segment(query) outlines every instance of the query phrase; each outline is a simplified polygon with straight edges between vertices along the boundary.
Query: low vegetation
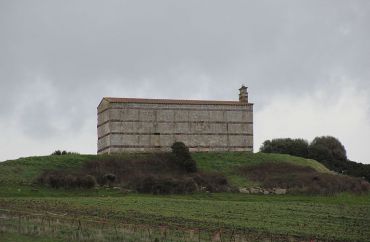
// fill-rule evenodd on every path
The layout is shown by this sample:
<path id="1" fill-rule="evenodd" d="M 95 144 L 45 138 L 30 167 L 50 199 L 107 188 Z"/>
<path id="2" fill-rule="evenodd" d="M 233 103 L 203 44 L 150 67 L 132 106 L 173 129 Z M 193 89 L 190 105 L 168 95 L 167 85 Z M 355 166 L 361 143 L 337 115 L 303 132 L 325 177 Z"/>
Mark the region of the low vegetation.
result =
<path id="1" fill-rule="evenodd" d="M 66 155 L 75 154 L 79 154 L 76 152 L 69 152 L 65 150 L 56 150 L 50 155 Z"/>
<path id="2" fill-rule="evenodd" d="M 91 188 L 96 185 L 103 186 L 113 186 L 142 193 L 163 194 L 186 194 L 200 191 L 219 192 L 231 191 L 232 189 L 224 175 L 216 172 L 197 172 L 196 162 L 192 158 L 187 147 L 182 142 L 176 142 L 172 147 L 173 152 L 169 153 L 139 154 L 135 157 L 118 155 L 112 156 L 98 157 L 104 159 L 96 159 L 85 162 L 80 168 L 71 170 L 69 169 L 49 170 L 45 171 L 38 177 L 37 182 L 43 185 L 47 185 L 53 188 Z"/>

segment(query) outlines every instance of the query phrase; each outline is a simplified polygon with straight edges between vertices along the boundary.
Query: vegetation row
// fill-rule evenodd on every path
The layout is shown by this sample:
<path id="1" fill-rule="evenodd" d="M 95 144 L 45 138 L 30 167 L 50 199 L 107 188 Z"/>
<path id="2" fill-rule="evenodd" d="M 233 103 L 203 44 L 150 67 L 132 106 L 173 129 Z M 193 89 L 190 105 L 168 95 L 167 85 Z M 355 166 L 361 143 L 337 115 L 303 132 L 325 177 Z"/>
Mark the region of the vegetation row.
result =
<path id="1" fill-rule="evenodd" d="M 282 138 L 278 139 L 266 140 L 261 147 L 259 151 L 266 153 L 274 153 L 287 154 L 317 160 L 331 170 L 339 173 L 363 178 L 370 182 L 370 164 L 364 164 L 348 160 L 345 147 L 342 144 L 337 138 L 330 136 L 324 136 L 320 137 L 317 137 L 310 143 L 303 139 Z"/>

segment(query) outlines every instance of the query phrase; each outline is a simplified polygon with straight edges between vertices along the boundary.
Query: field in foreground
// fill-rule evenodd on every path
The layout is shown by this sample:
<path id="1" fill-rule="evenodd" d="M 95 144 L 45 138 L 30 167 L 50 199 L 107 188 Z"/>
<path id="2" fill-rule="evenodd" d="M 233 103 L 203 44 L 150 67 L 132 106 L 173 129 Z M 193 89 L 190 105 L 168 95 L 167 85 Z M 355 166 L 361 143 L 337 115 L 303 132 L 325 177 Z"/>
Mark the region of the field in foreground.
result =
<path id="1" fill-rule="evenodd" d="M 91 241 L 95 240 L 104 241 L 118 240 L 147 241 L 161 240 L 184 241 L 207 241 L 213 239 L 217 241 L 253 241 L 259 241 L 263 239 L 269 241 L 308 241 L 315 239 L 330 241 L 368 241 L 370 237 L 370 196 L 356 196 L 344 194 L 332 197 L 284 195 L 286 196 L 230 194 L 199 194 L 183 196 L 159 196 L 131 194 L 125 196 L 109 197 L 16 197 L 0 198 L 1 228 L 6 228 L 7 233 L 18 233 L 33 236 L 48 236 L 65 241 L 72 240 Z"/>
<path id="2" fill-rule="evenodd" d="M 0 163 L 0 241 L 156 241 L 249 241 L 309 241 L 313 239 L 327 241 L 370 241 L 370 195 L 341 194 L 334 196 L 280 195 L 258 195 L 227 193 L 198 193 L 190 195 L 145 195 L 133 193 L 125 193 L 113 188 L 58 190 L 32 185 L 33 180 L 45 169 L 64 168 L 72 169 L 80 166 L 86 161 L 98 158 L 93 155 L 68 155 L 24 158 L 17 160 Z M 282 161 L 312 167 L 322 172 L 330 172 L 315 161 L 289 156 L 268 154 L 224 153 L 200 153 L 192 155 L 202 171 L 222 171 L 234 185 L 246 186 L 252 183 L 248 180 L 235 174 L 235 169 L 241 165 Z"/>

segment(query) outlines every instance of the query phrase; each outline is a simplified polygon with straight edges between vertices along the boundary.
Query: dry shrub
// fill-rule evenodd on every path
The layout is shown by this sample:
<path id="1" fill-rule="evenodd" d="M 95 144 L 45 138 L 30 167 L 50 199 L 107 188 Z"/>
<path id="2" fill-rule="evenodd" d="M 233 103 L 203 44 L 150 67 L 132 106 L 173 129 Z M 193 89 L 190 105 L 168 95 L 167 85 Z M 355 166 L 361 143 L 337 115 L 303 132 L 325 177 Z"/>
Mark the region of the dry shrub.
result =
<path id="1" fill-rule="evenodd" d="M 76 175 L 71 174 L 66 172 L 67 171 L 45 171 L 39 176 L 38 181 L 40 184 L 47 185 L 53 188 L 91 188 L 95 186 L 96 185 L 96 181 L 94 176 L 84 174 Z"/>
<path id="2" fill-rule="evenodd" d="M 116 155 L 108 156 L 101 160 L 93 160 L 86 163 L 82 168 L 82 173 L 90 174 L 96 177 L 98 184 L 103 185 L 110 183 L 118 185 L 128 183 L 132 180 L 137 179 L 155 174 L 170 175 L 181 175 L 185 173 L 182 169 L 179 168 L 175 162 L 173 162 L 173 155 L 166 153 L 156 153 L 149 156 L 127 157 L 123 157 Z M 115 179 L 112 179 L 113 175 Z"/>
<path id="3" fill-rule="evenodd" d="M 193 176 L 193 178 L 198 185 L 200 187 L 207 191 L 214 192 L 224 192 L 231 191 L 232 189 L 229 184 L 226 177 L 223 174 L 219 173 L 198 173 Z"/>
<path id="4" fill-rule="evenodd" d="M 159 194 L 185 194 L 192 193 L 198 191 L 220 192 L 224 192 L 231 191 L 231 188 L 226 178 L 223 174 L 217 173 L 194 173 L 191 175 L 184 175 L 179 177 L 173 176 L 158 176 L 151 175 L 147 176 L 139 177 L 132 181 L 131 187 L 135 187 L 138 192 L 146 193 Z"/>
<path id="5" fill-rule="evenodd" d="M 348 192 L 359 193 L 368 192 L 370 189 L 370 184 L 362 179 L 348 176 L 325 173 L 320 173 L 312 168 L 294 165 L 289 163 L 282 163 L 268 162 L 253 166 L 245 166 L 240 169 L 240 172 L 251 180 L 261 182 L 264 188 L 274 188 L 278 187 L 287 189 L 292 193 L 326 194 L 333 194 L 343 192 Z"/>

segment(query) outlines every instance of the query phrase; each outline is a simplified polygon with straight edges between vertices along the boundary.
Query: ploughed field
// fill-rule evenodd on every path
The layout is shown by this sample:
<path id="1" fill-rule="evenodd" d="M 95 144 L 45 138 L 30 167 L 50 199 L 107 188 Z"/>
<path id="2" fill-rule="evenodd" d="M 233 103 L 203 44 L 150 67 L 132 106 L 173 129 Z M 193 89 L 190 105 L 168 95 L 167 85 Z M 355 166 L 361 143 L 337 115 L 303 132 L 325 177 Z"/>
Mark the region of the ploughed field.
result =
<path id="1" fill-rule="evenodd" d="M 183 195 L 162 195 L 140 194 L 123 190 L 117 187 L 104 187 L 89 189 L 54 189 L 33 183 L 44 169 L 77 169 L 91 159 L 103 158 L 93 155 L 66 155 L 22 158 L 17 160 L 0 163 L 0 241 L 212 241 L 308 241 L 312 240 L 333 241 L 370 241 L 370 197 L 368 193 L 358 194 L 342 193 L 335 195 L 311 195 L 297 194 L 275 195 L 257 195 L 232 192 L 224 193 L 199 192 Z M 225 175 L 231 185 L 238 187 L 252 187 L 261 185 L 259 181 L 253 180 L 237 171 L 242 167 L 260 164 L 284 162 L 306 167 L 311 167 L 319 172 L 330 173 L 327 169 L 315 161 L 285 155 L 236 153 L 197 153 L 192 156 L 196 160 L 199 171 L 206 172 L 218 171 Z"/>

